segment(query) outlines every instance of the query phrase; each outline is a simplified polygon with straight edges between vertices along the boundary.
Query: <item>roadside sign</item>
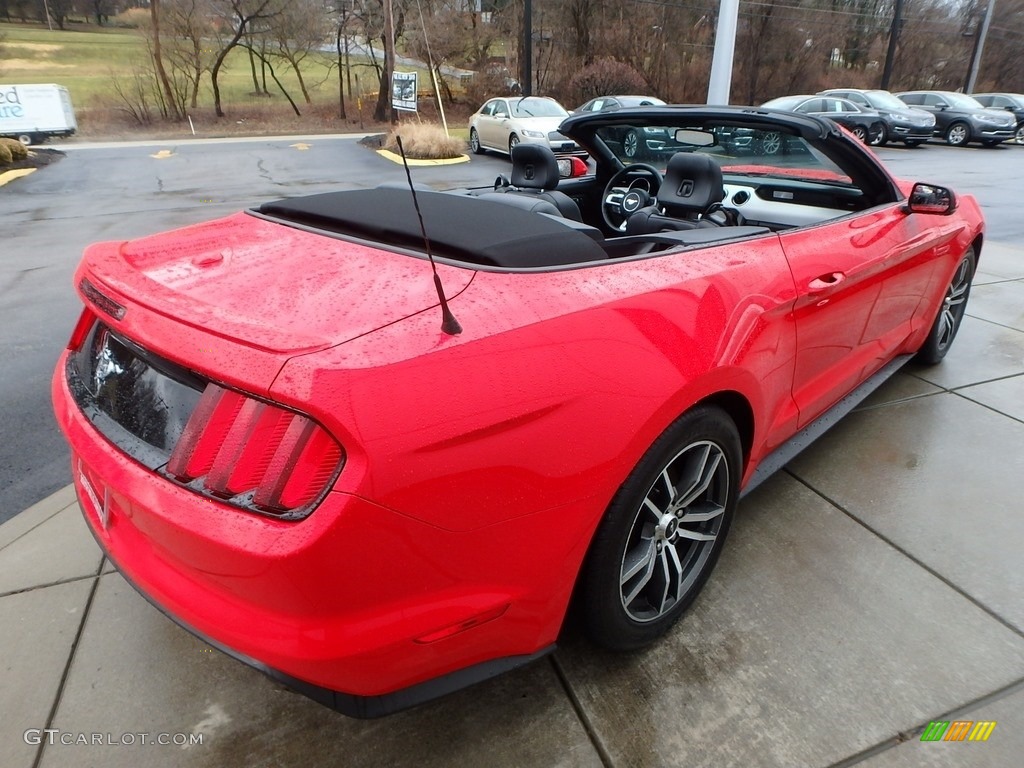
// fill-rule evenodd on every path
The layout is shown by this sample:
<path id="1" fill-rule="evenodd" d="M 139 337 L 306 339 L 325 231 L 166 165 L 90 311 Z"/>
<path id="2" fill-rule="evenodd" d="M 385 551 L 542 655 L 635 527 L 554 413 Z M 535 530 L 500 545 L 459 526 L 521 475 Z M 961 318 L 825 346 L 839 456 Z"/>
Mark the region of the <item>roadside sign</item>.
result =
<path id="1" fill-rule="evenodd" d="M 417 112 L 417 88 L 418 72 L 394 72 L 392 76 L 392 108 L 400 110 Z"/>

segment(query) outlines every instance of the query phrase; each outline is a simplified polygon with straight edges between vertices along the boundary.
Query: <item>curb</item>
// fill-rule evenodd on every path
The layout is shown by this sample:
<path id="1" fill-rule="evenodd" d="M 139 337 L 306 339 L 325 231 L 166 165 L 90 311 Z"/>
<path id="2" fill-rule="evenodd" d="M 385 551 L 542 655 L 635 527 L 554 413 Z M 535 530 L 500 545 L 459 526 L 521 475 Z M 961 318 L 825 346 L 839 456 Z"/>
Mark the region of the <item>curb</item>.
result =
<path id="1" fill-rule="evenodd" d="M 409 166 L 438 166 L 458 164 L 469 162 L 469 155 L 460 155 L 459 157 L 447 159 L 407 159 L 406 161 Z M 377 154 L 399 165 L 403 164 L 402 156 L 384 149 L 376 150 Z"/>
<path id="2" fill-rule="evenodd" d="M 0 187 L 5 185 L 16 179 L 24 177 L 36 171 L 36 168 L 22 168 L 24 169 L 19 169 L 7 171 L 0 173 Z"/>

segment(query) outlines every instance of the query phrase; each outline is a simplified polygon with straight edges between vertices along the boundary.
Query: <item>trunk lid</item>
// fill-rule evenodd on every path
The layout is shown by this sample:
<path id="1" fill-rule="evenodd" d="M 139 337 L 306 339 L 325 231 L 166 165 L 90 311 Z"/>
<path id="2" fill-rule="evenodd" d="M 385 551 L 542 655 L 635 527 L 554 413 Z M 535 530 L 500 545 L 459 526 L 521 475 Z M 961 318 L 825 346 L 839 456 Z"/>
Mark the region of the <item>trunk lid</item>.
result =
<path id="1" fill-rule="evenodd" d="M 85 271 L 135 303 L 189 326 L 268 352 L 290 354 L 305 353 L 334 346 L 439 304 L 427 260 L 309 232 L 239 212 L 223 219 L 118 244 L 101 244 L 86 251 Z M 475 272 L 441 264 L 437 267 L 449 299 L 467 287 Z"/>

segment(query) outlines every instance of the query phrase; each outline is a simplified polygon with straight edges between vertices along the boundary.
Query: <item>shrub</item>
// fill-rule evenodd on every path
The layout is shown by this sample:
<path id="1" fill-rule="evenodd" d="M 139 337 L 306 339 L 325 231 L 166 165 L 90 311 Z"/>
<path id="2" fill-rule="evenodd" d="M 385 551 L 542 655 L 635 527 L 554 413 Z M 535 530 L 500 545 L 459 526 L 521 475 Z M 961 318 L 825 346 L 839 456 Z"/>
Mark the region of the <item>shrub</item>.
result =
<path id="1" fill-rule="evenodd" d="M 399 152 L 396 135 L 401 136 L 406 156 L 413 159 L 447 159 L 459 157 L 467 151 L 464 139 L 448 136 L 440 125 L 429 123 L 408 123 L 392 129 L 384 143 L 384 148 L 395 153 Z"/>
<path id="2" fill-rule="evenodd" d="M 0 138 L 0 146 L 6 147 L 11 155 L 12 161 L 19 161 L 28 158 L 28 148 L 23 145 L 17 140 L 6 138 Z"/>
<path id="3" fill-rule="evenodd" d="M 5 144 L 0 144 L 0 167 L 2 167 L 11 164 L 13 160 L 10 150 Z"/>
<path id="4" fill-rule="evenodd" d="M 581 102 L 604 95 L 644 93 L 650 88 L 641 73 L 628 64 L 605 58 L 600 59 L 578 71 L 569 81 L 570 88 L 580 97 Z"/>

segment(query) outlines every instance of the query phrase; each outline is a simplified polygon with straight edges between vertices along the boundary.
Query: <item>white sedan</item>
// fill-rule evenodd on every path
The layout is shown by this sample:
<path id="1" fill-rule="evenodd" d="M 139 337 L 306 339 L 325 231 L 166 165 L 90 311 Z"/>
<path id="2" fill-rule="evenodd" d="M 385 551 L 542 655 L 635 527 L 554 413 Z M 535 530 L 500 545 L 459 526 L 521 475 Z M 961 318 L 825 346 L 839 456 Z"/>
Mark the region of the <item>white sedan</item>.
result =
<path id="1" fill-rule="evenodd" d="M 555 152 L 580 153 L 580 147 L 570 139 L 558 132 L 558 127 L 569 114 L 558 102 L 550 97 L 502 97 L 489 100 L 470 118 L 469 127 L 470 146 L 475 154 L 482 154 L 486 149 L 511 154 L 512 148 L 521 142 L 548 146 Z"/>

